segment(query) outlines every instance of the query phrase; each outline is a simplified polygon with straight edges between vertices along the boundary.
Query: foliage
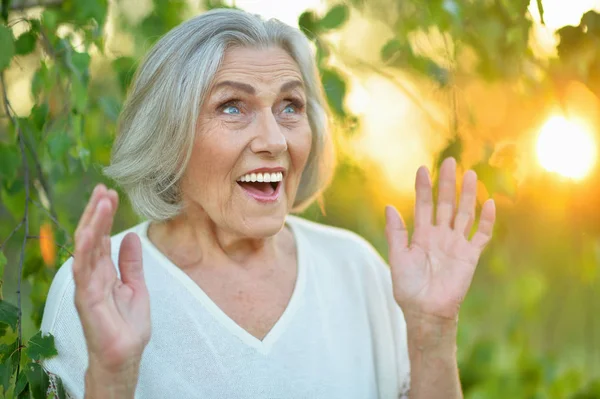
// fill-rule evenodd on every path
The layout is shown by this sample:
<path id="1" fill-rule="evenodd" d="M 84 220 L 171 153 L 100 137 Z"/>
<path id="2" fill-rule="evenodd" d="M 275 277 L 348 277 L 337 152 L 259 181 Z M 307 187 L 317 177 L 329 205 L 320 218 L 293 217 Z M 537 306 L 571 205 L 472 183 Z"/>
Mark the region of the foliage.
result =
<path id="1" fill-rule="evenodd" d="M 133 24 L 114 4 L 119 32 L 132 40 L 132 50 L 115 53 L 107 51 L 105 29 L 108 16 L 108 0 L 67 0 L 36 14 L 11 11 L 11 1 L 2 1 L 3 22 L 0 26 L 0 65 L 3 113 L 0 123 L 0 274 L 5 282 L 0 294 L 0 386 L 5 397 L 45 397 L 49 381 L 39 361 L 56 355 L 53 338 L 37 333 L 47 293 L 57 268 L 69 257 L 73 249 L 72 233 L 94 183 L 105 182 L 98 166 L 107 164 L 119 111 L 139 59 L 156 39 L 190 15 L 187 1 L 152 0 L 152 11 Z M 359 120 L 347 107 L 351 72 L 332 61 L 338 50 L 330 34 L 344 30 L 356 15 L 368 16 L 372 24 L 388 25 L 393 35 L 379 49 L 381 60 L 374 70 L 392 69 L 428 82 L 451 98 L 450 138 L 436 159 L 454 156 L 460 163 L 468 144 L 458 110 L 461 85 L 474 80 L 519 84 L 543 92 L 576 78 L 597 95 L 600 91 L 600 14 L 590 11 L 584 15 L 579 26 L 559 29 L 558 57 L 547 63 L 535 57 L 527 43 L 533 25 L 527 9 L 529 1 L 473 1 L 441 0 L 427 1 L 356 0 L 335 4 L 322 15 L 309 9 L 300 15 L 298 25 L 315 46 L 319 71 L 336 128 L 346 133 L 341 142 L 359 132 Z M 600 255 L 599 232 L 559 221 L 563 234 L 584 229 L 588 235 L 577 251 L 564 243 L 566 236 L 533 229 L 537 223 L 527 223 L 533 203 L 504 210 L 505 218 L 499 222 L 496 243 L 482 261 L 489 270 L 479 274 L 462 312 L 459 351 L 462 384 L 467 398 L 600 398 L 600 380 L 594 380 L 592 374 L 561 359 L 517 327 L 541 324 L 542 302 L 554 300 L 545 291 L 567 281 L 577 281 L 576 291 L 593 292 Z M 340 164 L 333 185 L 325 195 L 326 215 L 316 205 L 306 210 L 305 217 L 356 230 L 385 252 L 382 223 L 378 199 L 382 183 L 373 167 L 360 165 L 346 152 L 339 151 Z M 520 194 L 510 150 L 492 141 L 482 149 L 480 158 L 473 164 L 489 195 L 515 202 Z M 35 65 L 30 80 L 32 107 L 21 116 L 16 113 L 7 89 L 10 73 L 23 65 Z M 121 205 L 114 228 L 118 232 L 138 221 L 128 204 Z M 565 259 L 588 264 L 587 287 L 562 265 Z M 441 51 L 424 51 L 414 37 L 420 34 L 443 37 Z M 498 292 L 494 298 L 507 298 L 503 303 L 491 303 L 490 283 Z M 205 9 L 224 5 L 218 1 L 204 0 Z M 512 264 L 526 269 L 529 263 L 542 265 L 522 273 Z M 528 236 L 546 237 L 540 248 Z M 543 16 L 542 0 L 535 1 Z M 474 54 L 475 63 L 464 62 Z M 534 249 L 523 251 L 527 243 Z M 554 275 L 545 274 L 553 266 Z"/>

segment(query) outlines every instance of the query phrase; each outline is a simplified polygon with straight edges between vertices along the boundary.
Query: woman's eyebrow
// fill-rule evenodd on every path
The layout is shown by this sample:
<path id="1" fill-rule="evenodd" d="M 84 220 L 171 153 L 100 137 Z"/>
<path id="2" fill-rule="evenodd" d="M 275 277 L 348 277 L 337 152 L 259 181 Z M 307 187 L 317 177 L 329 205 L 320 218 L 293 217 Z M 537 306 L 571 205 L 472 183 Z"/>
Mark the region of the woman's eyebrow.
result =
<path id="1" fill-rule="evenodd" d="M 241 90 L 249 94 L 255 94 L 255 90 L 253 86 L 244 83 L 232 81 L 222 81 L 215 86 L 215 89 L 226 86 L 233 87 L 233 88 Z"/>
<path id="2" fill-rule="evenodd" d="M 215 89 L 218 89 L 222 87 L 231 87 L 245 92 L 252 95 L 256 93 L 256 91 L 253 86 L 245 83 L 232 81 L 226 80 L 228 81 L 222 81 L 215 85 Z M 289 92 L 297 87 L 304 88 L 303 82 L 299 80 L 294 80 L 284 83 L 280 88 L 280 92 Z"/>
<path id="3" fill-rule="evenodd" d="M 304 85 L 302 81 L 298 80 L 293 80 L 283 84 L 280 89 L 280 92 L 287 92 L 297 87 L 304 89 Z"/>

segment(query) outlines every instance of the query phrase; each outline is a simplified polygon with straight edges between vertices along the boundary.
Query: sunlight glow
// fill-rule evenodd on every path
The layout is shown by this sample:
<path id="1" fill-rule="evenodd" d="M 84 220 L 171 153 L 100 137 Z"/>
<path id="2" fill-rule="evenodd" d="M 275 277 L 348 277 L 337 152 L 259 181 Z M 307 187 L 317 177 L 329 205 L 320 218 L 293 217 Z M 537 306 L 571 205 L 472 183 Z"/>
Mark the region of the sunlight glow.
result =
<path id="1" fill-rule="evenodd" d="M 553 116 L 542 126 L 537 142 L 536 150 L 538 159 L 540 163 L 546 170 L 557 173 L 566 177 L 579 180 L 585 177 L 590 171 L 596 159 L 596 144 L 593 136 L 586 125 L 579 121 L 567 119 L 561 116 Z"/>
<path id="2" fill-rule="evenodd" d="M 578 25 L 583 14 L 589 10 L 596 9 L 600 9 L 600 0 L 543 0 L 542 2 L 544 9 L 544 18 L 547 28 L 553 31 L 561 27 L 568 25 Z M 532 0 L 529 6 L 529 10 L 535 22 L 541 21 L 537 5 L 536 0 Z"/>
<path id="3" fill-rule="evenodd" d="M 307 0 L 287 1 L 265 0 L 227 0 L 226 5 L 235 6 L 252 13 L 258 14 L 267 19 L 271 18 L 275 18 L 291 26 L 298 26 L 298 18 L 302 12 L 308 9 L 314 10 L 318 12 L 325 12 L 328 8 L 323 0 Z"/>

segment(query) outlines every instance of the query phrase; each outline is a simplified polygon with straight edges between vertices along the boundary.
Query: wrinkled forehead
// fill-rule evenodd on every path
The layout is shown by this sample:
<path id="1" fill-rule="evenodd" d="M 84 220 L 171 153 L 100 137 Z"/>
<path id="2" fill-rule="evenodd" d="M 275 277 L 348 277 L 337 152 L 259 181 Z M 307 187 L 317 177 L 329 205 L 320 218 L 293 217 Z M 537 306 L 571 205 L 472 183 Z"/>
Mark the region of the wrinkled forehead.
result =
<path id="1" fill-rule="evenodd" d="M 233 47 L 226 50 L 221 64 L 215 75 L 213 82 L 213 88 L 216 89 L 223 87 L 222 82 L 236 82 L 248 84 L 258 88 L 271 89 L 276 88 L 278 89 L 283 85 L 293 82 L 300 82 L 300 85 L 296 84 L 295 86 L 302 90 L 304 89 L 304 81 L 299 66 L 289 53 L 279 47 L 269 47 L 264 49 L 243 47 Z"/>

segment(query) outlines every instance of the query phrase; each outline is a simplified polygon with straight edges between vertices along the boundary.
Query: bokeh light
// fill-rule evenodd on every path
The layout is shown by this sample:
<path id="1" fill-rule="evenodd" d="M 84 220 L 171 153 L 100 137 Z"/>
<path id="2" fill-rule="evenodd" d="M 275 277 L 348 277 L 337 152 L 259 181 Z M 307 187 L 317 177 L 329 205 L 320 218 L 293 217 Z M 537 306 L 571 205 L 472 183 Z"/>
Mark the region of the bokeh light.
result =
<path id="1" fill-rule="evenodd" d="M 590 171 L 596 160 L 596 144 L 593 136 L 588 127 L 582 121 L 568 119 L 562 116 L 552 116 L 542 127 L 538 136 L 536 150 L 538 159 L 540 163 L 546 170 L 557 173 L 565 177 L 578 180 L 584 178 Z"/>

